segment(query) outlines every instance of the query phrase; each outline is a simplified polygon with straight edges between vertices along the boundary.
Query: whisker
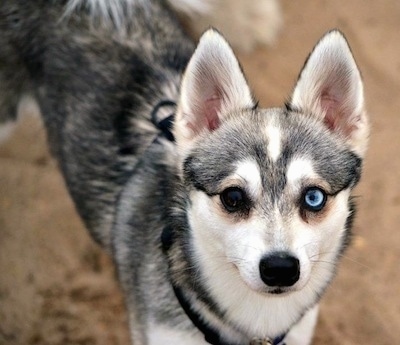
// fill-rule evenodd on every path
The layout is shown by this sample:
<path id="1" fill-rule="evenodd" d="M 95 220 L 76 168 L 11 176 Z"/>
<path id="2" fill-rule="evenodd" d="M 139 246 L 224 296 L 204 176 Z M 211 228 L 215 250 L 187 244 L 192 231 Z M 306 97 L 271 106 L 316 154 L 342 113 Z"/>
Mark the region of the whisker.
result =
<path id="1" fill-rule="evenodd" d="M 349 255 L 341 254 L 340 257 L 351 262 L 356 264 L 369 270 L 373 270 L 373 268 L 372 267 L 360 262 L 357 260 L 348 256 Z"/>

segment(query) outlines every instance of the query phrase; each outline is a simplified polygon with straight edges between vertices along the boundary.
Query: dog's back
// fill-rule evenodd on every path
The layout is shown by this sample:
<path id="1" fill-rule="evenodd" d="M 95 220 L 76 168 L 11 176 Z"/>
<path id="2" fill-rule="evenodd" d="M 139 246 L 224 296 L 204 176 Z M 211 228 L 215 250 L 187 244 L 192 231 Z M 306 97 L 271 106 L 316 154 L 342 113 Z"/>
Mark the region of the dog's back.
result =
<path id="1" fill-rule="evenodd" d="M 65 8 L 61 1 L 48 6 L 48 1 L 18 1 L 5 1 L 0 4 L 1 31 L 0 40 L 0 118 L 2 122 L 15 119 L 18 103 L 23 95 L 32 94 L 38 102 L 46 125 L 51 150 L 57 158 L 78 211 L 96 240 L 108 247 L 109 241 L 109 230 L 112 223 L 116 198 L 131 172 L 138 156 L 144 151 L 156 134 L 156 127 L 151 123 L 150 112 L 161 99 L 177 101 L 181 75 L 193 51 L 192 43 L 180 29 L 170 11 L 156 1 L 136 2 L 134 16 L 125 19 L 123 27 L 115 28 L 115 23 L 98 22 L 86 8 L 76 9 L 65 17 Z M 168 115 L 171 109 L 160 109 L 158 116 Z"/>

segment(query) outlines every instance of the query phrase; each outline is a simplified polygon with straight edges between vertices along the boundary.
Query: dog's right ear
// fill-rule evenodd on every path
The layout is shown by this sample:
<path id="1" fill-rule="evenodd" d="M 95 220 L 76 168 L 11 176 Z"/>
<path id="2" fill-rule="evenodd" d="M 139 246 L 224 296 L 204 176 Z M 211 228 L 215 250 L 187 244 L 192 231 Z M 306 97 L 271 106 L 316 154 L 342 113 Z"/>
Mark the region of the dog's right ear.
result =
<path id="1" fill-rule="evenodd" d="M 217 31 L 210 29 L 204 33 L 188 65 L 182 81 L 180 98 L 174 126 L 174 134 L 179 150 L 187 152 L 201 136 L 216 130 L 230 113 L 235 110 L 254 107 L 255 103 L 238 61 L 229 45 Z"/>

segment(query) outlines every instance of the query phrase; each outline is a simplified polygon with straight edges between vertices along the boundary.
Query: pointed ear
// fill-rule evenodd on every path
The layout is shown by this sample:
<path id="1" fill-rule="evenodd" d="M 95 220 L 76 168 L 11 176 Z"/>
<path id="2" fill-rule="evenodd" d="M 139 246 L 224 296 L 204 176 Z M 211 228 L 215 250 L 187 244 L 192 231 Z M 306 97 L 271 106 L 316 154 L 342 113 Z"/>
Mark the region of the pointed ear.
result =
<path id="1" fill-rule="evenodd" d="M 324 123 L 328 129 L 343 136 L 353 151 L 362 157 L 366 150 L 369 128 L 364 105 L 363 85 L 361 76 L 346 40 L 339 31 L 331 31 L 322 38 L 310 55 L 300 75 L 289 104 L 290 108 L 297 109 L 303 112 L 319 117 Z"/>
<path id="2" fill-rule="evenodd" d="M 229 45 L 217 31 L 210 29 L 203 34 L 185 72 L 181 86 L 181 93 L 174 128 L 174 133 L 179 148 L 189 149 L 201 134 L 217 129 L 228 115 L 235 110 L 254 107 L 254 101 L 238 61 Z"/>

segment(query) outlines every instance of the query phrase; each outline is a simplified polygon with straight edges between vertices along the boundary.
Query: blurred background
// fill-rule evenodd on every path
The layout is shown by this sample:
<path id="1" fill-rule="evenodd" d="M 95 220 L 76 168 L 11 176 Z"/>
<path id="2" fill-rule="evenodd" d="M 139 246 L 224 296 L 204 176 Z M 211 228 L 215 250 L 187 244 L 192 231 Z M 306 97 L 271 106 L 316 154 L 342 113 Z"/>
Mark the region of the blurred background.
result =
<path id="1" fill-rule="evenodd" d="M 344 255 L 335 280 L 323 300 L 314 345 L 391 345 L 400 343 L 400 80 L 400 2 L 396 0 L 298 1 L 282 0 L 280 4 L 283 18 L 283 25 L 273 45 L 238 54 L 248 79 L 262 106 L 281 106 L 291 91 L 298 74 L 308 54 L 319 38 L 329 29 L 338 28 L 345 33 L 364 78 L 366 99 L 372 127 L 372 134 L 362 180 L 357 190 L 358 213 L 354 229 L 355 236 L 352 246 Z M 44 131 L 38 117 L 24 116 L 12 137 L 0 146 L 0 344 L 109 345 L 129 343 L 128 328 L 122 299 L 110 258 L 92 242 L 75 211 L 56 165 L 48 153 Z M 29 103 L 23 110 L 24 114 L 37 113 Z"/>

